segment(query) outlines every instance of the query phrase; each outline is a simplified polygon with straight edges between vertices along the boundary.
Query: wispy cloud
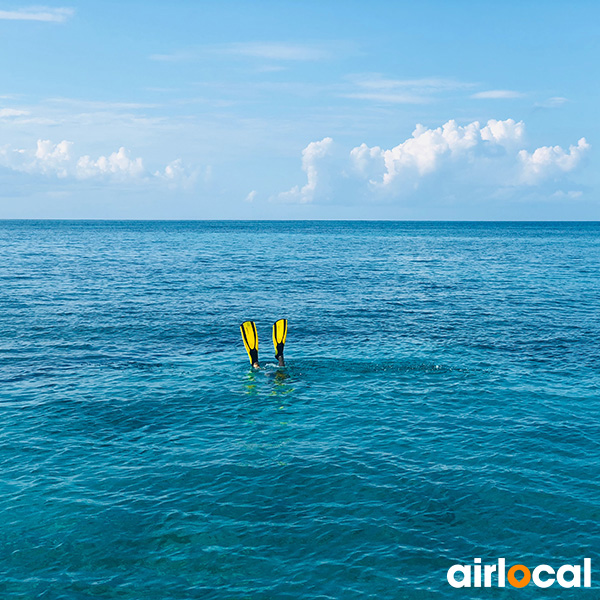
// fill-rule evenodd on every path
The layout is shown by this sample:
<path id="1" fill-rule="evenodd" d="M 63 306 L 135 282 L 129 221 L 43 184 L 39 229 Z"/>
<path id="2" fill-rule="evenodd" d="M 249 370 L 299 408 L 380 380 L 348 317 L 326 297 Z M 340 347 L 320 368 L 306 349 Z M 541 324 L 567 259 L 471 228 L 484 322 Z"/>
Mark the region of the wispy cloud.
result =
<path id="1" fill-rule="evenodd" d="M 322 47 L 302 44 L 294 44 L 278 42 L 255 42 L 253 43 L 235 43 L 223 48 L 224 53 L 278 61 L 316 61 L 326 59 L 331 57 L 331 53 Z"/>
<path id="2" fill-rule="evenodd" d="M 150 55 L 151 60 L 167 62 L 181 62 L 198 60 L 207 55 L 216 55 L 265 60 L 277 63 L 286 62 L 317 61 L 330 59 L 335 56 L 336 50 L 332 44 L 300 44 L 281 42 L 255 42 L 220 44 L 180 50 L 170 53 Z"/>
<path id="3" fill-rule="evenodd" d="M 200 57 L 201 53 L 197 51 L 184 50 L 182 51 L 178 51 L 165 54 L 152 54 L 149 58 L 154 61 L 163 62 L 182 62 L 196 60 Z"/>
<path id="4" fill-rule="evenodd" d="M 476 84 L 466 82 L 462 82 L 451 78 L 431 77 L 427 77 L 415 79 L 394 79 L 385 77 L 378 73 L 369 73 L 371 74 L 353 75 L 347 78 L 361 88 L 376 90 L 408 89 L 433 92 L 440 91 L 463 89 L 472 87 Z"/>
<path id="5" fill-rule="evenodd" d="M 274 65 L 270 64 L 268 65 L 262 65 L 255 68 L 254 71 L 258 73 L 271 73 L 280 72 L 286 70 L 287 67 L 280 65 Z"/>
<path id="6" fill-rule="evenodd" d="M 0 10 L 0 20 L 14 20 L 31 21 L 54 22 L 63 22 L 74 15 L 75 11 L 71 8 L 58 8 L 34 6 L 11 11 L 4 10 Z"/>
<path id="7" fill-rule="evenodd" d="M 568 99 L 563 97 L 551 97 L 544 101 L 535 104 L 533 108 L 558 108 L 562 106 L 568 102 Z"/>
<path id="8" fill-rule="evenodd" d="M 526 96 L 522 93 L 517 91 L 511 90 L 488 90 L 473 94 L 470 98 L 479 99 L 513 99 L 522 98 Z"/>
<path id="9" fill-rule="evenodd" d="M 21 110 L 19 109 L 5 108 L 0 110 L 0 118 L 9 118 L 30 115 L 29 111 Z"/>
<path id="10" fill-rule="evenodd" d="M 46 99 L 45 102 L 49 104 L 77 107 L 88 110 L 132 110 L 156 108 L 160 106 L 159 104 L 149 103 L 119 102 L 86 100 L 74 98 L 55 97 Z"/>
<path id="11" fill-rule="evenodd" d="M 423 104 L 431 101 L 431 98 L 424 96 L 415 95 L 400 93 L 378 92 L 357 92 L 355 93 L 342 94 L 342 97 L 354 99 L 365 100 L 388 104 Z"/>
<path id="12" fill-rule="evenodd" d="M 366 100 L 383 103 L 425 103 L 433 101 L 437 95 L 463 89 L 473 88 L 474 84 L 459 81 L 449 78 L 439 78 L 433 77 L 414 79 L 396 79 L 385 77 L 378 73 L 352 75 L 347 78 L 356 89 L 340 95 L 343 97 Z"/>

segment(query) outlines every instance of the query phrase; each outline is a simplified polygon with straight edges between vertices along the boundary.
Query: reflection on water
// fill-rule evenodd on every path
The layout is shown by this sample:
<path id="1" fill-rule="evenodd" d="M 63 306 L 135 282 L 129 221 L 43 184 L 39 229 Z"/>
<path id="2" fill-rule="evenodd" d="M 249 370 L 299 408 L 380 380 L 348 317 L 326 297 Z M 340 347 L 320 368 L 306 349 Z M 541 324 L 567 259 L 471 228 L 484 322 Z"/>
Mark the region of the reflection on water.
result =
<path id="1" fill-rule="evenodd" d="M 266 366 L 260 369 L 252 369 L 245 373 L 242 380 L 245 393 L 254 396 L 264 393 L 272 397 L 284 396 L 293 393 L 294 389 L 293 383 L 293 379 L 285 367 L 280 367 L 274 368 Z"/>

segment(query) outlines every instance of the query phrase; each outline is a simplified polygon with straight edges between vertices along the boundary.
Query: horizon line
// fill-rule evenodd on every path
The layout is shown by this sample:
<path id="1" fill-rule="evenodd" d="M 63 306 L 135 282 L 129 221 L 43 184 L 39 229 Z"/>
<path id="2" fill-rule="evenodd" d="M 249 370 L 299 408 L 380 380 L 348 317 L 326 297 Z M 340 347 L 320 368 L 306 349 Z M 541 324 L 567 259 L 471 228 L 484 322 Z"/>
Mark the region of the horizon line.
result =
<path id="1" fill-rule="evenodd" d="M 262 219 L 203 218 L 124 218 L 54 218 L 44 217 L 40 218 L 28 217 L 15 217 L 13 218 L 0 218 L 0 222 L 37 222 L 41 221 L 48 222 L 171 222 L 175 223 L 196 222 L 234 222 L 238 223 L 279 222 L 300 222 L 307 223 L 311 222 L 334 223 L 354 223 L 358 222 L 365 223 L 541 223 L 600 223 L 600 219 L 558 219 L 542 220 L 520 219 L 391 219 Z"/>

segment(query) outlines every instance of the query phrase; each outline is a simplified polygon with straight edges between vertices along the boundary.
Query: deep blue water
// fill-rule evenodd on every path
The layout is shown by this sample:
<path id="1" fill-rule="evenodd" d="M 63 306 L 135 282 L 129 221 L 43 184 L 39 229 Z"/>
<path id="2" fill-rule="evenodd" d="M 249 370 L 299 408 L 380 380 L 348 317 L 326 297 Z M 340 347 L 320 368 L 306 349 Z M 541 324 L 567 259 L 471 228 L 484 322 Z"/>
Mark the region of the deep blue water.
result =
<path id="1" fill-rule="evenodd" d="M 0 222 L 0 597 L 10 599 L 251 599 L 596 598 L 600 584 L 600 225 L 592 223 L 64 222 Z M 563 565 L 592 557 L 594 589 L 453 589 L 446 581 L 447 568 L 456 563 L 471 563 L 476 556 L 487 562 Z M 248 318 L 257 322 L 262 370 L 251 371 L 238 326 Z M 289 323 L 285 370 L 276 368 L 270 336 L 271 323 L 283 316 Z"/>

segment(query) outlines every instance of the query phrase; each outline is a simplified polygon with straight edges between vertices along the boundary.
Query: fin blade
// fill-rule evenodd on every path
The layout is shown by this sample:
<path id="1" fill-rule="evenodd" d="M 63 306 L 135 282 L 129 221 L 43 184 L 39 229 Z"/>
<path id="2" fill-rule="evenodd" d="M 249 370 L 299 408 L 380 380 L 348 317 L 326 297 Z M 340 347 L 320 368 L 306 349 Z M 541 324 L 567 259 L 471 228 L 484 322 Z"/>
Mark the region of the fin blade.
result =
<path id="1" fill-rule="evenodd" d="M 276 353 L 276 357 L 283 355 L 283 351 L 286 339 L 287 333 L 287 319 L 280 319 L 273 324 L 273 342 Z"/>
<path id="2" fill-rule="evenodd" d="M 258 362 L 258 339 L 256 327 L 254 321 L 246 321 L 240 325 L 240 328 L 244 345 L 249 357 L 250 361 L 253 365 Z"/>

